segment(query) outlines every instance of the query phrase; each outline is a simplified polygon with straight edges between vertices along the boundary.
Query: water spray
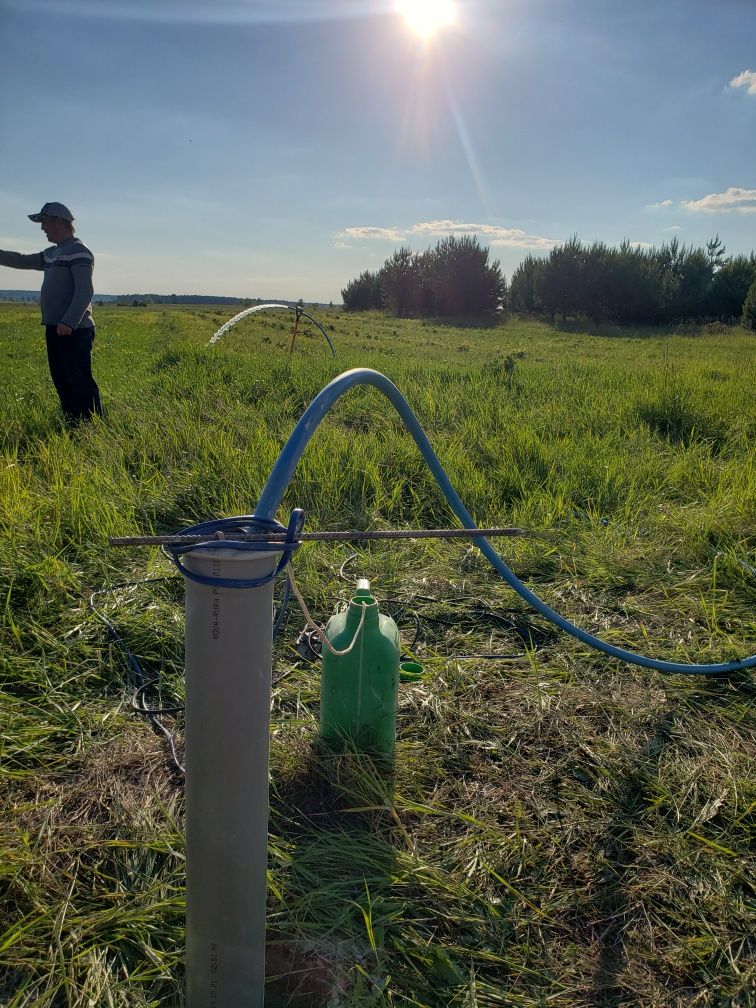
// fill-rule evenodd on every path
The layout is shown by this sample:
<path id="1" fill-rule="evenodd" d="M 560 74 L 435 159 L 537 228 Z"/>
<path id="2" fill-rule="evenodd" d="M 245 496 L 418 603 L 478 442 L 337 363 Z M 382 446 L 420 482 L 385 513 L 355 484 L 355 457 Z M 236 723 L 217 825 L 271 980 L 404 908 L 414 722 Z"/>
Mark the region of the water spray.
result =
<path id="1" fill-rule="evenodd" d="M 265 303 L 246 309 L 234 316 L 218 329 L 208 342 L 207 346 L 211 346 L 219 341 L 223 335 L 244 318 L 256 312 L 271 309 L 282 309 L 294 311 L 296 315 L 289 354 L 291 357 L 300 320 L 303 316 L 317 327 L 323 335 L 331 351 L 332 358 L 336 356 L 334 347 L 324 327 L 315 319 L 304 311 L 302 307 L 279 303 Z"/>

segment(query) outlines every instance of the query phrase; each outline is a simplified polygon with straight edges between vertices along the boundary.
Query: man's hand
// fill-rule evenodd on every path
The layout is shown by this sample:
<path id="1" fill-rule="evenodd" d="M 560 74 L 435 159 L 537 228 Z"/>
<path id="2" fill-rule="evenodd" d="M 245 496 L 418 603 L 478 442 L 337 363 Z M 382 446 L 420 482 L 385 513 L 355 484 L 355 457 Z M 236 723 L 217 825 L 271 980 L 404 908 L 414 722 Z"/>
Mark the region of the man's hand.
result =
<path id="1" fill-rule="evenodd" d="M 62 323 L 58 323 L 56 331 L 58 336 L 67 336 L 71 334 L 73 330 L 71 327 L 66 325 Z"/>

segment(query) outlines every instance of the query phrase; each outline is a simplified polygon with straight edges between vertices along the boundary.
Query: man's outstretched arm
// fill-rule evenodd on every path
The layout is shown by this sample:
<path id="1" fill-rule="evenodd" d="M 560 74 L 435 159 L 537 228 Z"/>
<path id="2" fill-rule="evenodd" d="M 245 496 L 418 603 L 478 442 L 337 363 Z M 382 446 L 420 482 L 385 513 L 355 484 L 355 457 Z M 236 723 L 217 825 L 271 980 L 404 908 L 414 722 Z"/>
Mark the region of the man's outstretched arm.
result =
<path id="1" fill-rule="evenodd" d="M 44 270 L 44 256 L 42 252 L 31 254 L 24 254 L 16 252 L 0 250 L 0 266 L 6 266 L 12 268 L 23 269 Z"/>

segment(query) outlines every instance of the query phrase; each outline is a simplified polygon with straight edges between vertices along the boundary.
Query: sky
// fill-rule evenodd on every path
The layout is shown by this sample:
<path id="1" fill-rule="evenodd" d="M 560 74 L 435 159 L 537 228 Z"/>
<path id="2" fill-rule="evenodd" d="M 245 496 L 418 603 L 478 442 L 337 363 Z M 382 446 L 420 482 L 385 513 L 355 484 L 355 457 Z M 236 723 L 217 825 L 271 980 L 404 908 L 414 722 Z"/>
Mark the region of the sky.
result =
<path id="1" fill-rule="evenodd" d="M 455 21 L 427 40 L 416 35 L 389 0 L 0 0 L 0 248 L 29 252 L 45 247 L 44 235 L 26 216 L 50 199 L 66 203 L 76 216 L 77 233 L 96 255 L 95 288 L 101 293 L 187 293 L 339 303 L 343 286 L 366 269 L 375 270 L 402 244 L 420 252 L 449 234 L 476 234 L 508 277 L 527 254 L 543 255 L 570 236 L 616 244 L 625 239 L 657 246 L 672 239 L 699 247 L 718 232 L 731 254 L 756 248 L 756 0 L 457 0 Z M 37 289 L 42 275 L 0 267 L 0 288 Z"/>

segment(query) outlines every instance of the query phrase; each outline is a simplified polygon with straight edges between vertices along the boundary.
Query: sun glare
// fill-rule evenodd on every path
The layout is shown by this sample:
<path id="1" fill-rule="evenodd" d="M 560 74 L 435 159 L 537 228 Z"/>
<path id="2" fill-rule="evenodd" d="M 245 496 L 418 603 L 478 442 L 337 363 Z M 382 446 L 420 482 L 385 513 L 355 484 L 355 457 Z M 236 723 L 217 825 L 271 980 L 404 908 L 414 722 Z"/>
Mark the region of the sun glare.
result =
<path id="1" fill-rule="evenodd" d="M 455 22 L 457 15 L 457 6 L 454 0 L 397 0 L 396 7 L 404 19 L 408 27 L 423 39 L 428 40 L 440 29 L 449 26 Z"/>

